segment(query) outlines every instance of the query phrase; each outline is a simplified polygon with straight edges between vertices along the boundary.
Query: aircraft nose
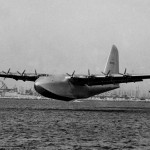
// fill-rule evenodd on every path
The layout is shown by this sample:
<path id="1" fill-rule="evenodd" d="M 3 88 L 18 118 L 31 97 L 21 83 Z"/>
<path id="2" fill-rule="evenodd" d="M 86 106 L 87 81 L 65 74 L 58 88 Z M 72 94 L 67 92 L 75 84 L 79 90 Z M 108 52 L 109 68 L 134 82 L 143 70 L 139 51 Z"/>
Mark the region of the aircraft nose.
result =
<path id="1" fill-rule="evenodd" d="M 35 86 L 40 86 L 40 82 L 38 81 L 36 81 L 34 85 Z"/>
<path id="2" fill-rule="evenodd" d="M 38 92 L 39 92 L 42 87 L 41 83 L 38 81 L 36 81 L 34 85 L 35 90 Z"/>

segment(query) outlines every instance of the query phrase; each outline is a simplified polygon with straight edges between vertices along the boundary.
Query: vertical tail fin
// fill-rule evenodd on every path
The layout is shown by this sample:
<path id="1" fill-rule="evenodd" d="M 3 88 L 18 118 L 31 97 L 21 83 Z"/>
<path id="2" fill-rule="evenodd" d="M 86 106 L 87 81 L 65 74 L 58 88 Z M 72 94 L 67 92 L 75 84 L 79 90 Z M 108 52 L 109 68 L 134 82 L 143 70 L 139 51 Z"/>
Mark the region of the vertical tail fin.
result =
<path id="1" fill-rule="evenodd" d="M 104 70 L 104 73 L 106 74 L 110 73 L 108 74 L 118 74 L 119 72 L 119 56 L 117 47 L 114 45 L 113 45 L 109 56 Z"/>

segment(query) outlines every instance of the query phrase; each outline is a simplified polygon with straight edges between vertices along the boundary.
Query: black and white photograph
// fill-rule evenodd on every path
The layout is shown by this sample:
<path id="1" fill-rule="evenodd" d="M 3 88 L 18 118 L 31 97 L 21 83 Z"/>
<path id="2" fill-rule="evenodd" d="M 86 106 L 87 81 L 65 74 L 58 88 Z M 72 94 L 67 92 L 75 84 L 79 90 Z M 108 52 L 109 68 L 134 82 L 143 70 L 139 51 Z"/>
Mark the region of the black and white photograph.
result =
<path id="1" fill-rule="evenodd" d="M 150 0 L 0 0 L 0 150 L 150 150 Z"/>

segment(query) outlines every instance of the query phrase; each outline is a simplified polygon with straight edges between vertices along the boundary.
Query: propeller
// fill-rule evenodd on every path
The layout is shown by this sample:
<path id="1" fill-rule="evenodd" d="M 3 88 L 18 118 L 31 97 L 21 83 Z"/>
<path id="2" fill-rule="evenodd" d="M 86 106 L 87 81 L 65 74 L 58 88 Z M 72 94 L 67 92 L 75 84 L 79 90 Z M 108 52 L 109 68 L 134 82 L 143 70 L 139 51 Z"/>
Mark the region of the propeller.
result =
<path id="1" fill-rule="evenodd" d="M 125 67 L 124 73 L 118 73 L 121 75 L 126 75 L 126 71 L 127 69 Z"/>
<path id="2" fill-rule="evenodd" d="M 7 72 L 3 71 L 2 72 L 6 74 L 6 75 L 10 73 L 10 67 Z"/>
<path id="3" fill-rule="evenodd" d="M 124 73 L 118 73 L 121 75 L 126 76 L 130 76 L 130 74 L 126 73 L 127 69 L 125 67 Z"/>
<path id="4" fill-rule="evenodd" d="M 3 71 L 2 72 L 7 75 L 10 73 L 10 67 L 7 72 Z M 4 77 L 4 81 L 5 79 L 7 77 Z"/>
<path id="5" fill-rule="evenodd" d="M 17 70 L 18 74 L 20 74 L 21 76 L 25 75 L 25 70 L 21 73 L 18 71 Z"/>
<path id="6" fill-rule="evenodd" d="M 110 69 L 107 73 L 107 74 L 103 72 L 100 73 L 104 74 L 107 78 L 110 74 Z"/>
<path id="7" fill-rule="evenodd" d="M 87 78 L 94 78 L 96 76 L 92 74 L 91 75 L 89 68 L 88 70 L 88 74 Z"/>
<path id="8" fill-rule="evenodd" d="M 66 73 L 66 74 L 72 78 L 73 76 L 74 78 L 75 71 L 75 69 L 72 74 Z"/>

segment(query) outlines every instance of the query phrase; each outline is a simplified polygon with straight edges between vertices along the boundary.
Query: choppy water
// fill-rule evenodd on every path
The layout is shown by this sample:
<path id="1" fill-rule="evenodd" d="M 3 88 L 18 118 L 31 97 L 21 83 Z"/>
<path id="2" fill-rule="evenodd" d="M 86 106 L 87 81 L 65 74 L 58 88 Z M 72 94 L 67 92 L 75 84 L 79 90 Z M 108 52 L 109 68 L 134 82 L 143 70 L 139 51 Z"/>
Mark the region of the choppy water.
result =
<path id="1" fill-rule="evenodd" d="M 0 108 L 0 149 L 25 149 L 56 150 L 108 150 L 106 149 L 120 150 L 124 149 L 125 150 L 133 149 L 140 150 L 150 150 L 150 111 L 143 112 L 139 111 L 133 112 L 119 112 L 115 111 L 111 112 L 95 111 L 84 111 L 62 110 L 52 110 L 48 109 L 44 110 L 41 105 L 40 109 L 34 109 L 37 104 L 38 108 L 41 101 L 36 101 L 33 108 L 18 108 L 18 102 L 16 103 L 17 108 L 7 108 L 5 103 L 5 109 L 2 109 L 2 102 Z M 12 102 L 14 107 L 16 101 Z M 23 101 L 20 102 L 23 104 Z"/>

